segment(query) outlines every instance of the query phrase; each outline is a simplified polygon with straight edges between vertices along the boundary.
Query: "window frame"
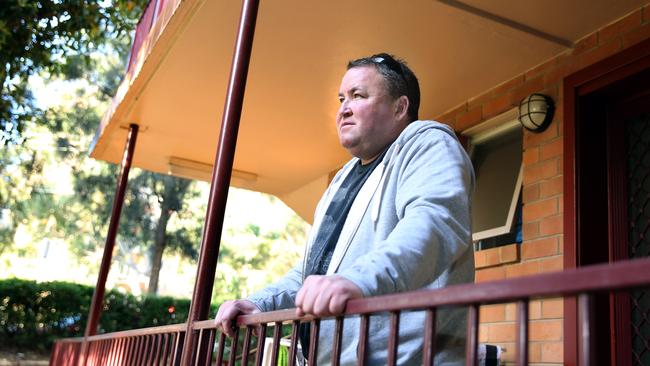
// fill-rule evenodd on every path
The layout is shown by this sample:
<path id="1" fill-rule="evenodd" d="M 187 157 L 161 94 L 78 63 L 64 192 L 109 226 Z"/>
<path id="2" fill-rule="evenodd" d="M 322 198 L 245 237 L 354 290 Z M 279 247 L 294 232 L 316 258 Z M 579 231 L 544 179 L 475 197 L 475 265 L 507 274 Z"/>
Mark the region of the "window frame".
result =
<path id="1" fill-rule="evenodd" d="M 468 154 L 473 159 L 474 148 L 476 145 L 510 132 L 517 128 L 522 129 L 521 125 L 518 120 L 518 109 L 514 108 L 464 131 L 460 134 L 466 139 Z M 515 219 L 519 198 L 521 194 L 523 182 L 523 158 L 522 158 L 514 189 L 512 193 L 506 219 L 503 225 L 476 232 L 472 228 L 472 239 L 475 243 L 480 241 L 486 239 L 510 233 L 513 229 L 515 224 Z"/>

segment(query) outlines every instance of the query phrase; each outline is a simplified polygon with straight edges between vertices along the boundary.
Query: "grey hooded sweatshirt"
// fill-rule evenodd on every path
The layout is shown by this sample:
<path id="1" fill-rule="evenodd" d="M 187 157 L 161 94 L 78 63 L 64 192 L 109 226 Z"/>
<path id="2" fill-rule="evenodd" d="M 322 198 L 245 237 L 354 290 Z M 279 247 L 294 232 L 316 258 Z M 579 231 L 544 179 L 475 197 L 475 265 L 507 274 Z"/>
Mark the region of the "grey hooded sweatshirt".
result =
<path id="1" fill-rule="evenodd" d="M 382 161 L 375 169 L 360 190 L 350 210 L 330 262 L 328 273 L 342 276 L 356 284 L 366 297 L 423 289 L 435 289 L 454 284 L 474 282 L 474 265 L 471 238 L 470 205 L 474 181 L 473 170 L 469 158 L 449 127 L 435 121 L 415 121 L 408 125 L 387 151 Z M 461 308 L 441 308 L 437 312 L 436 365 L 464 365 L 464 354 L 466 323 L 466 310 Z M 276 283 L 252 295 L 249 299 L 263 311 L 269 311 L 295 307 L 294 299 L 303 282 L 304 269 L 301 262 Z M 424 312 L 402 312 L 400 319 L 400 337 L 397 362 L 400 366 L 421 364 L 425 317 Z M 385 313 L 370 316 L 367 358 L 370 365 L 386 365 L 390 318 Z M 306 251 L 311 247 L 323 216 L 334 194 L 358 159 L 354 157 L 338 172 L 318 204 Z M 359 317 L 347 317 L 344 322 L 341 365 L 355 365 L 357 361 L 357 347 L 359 336 Z M 330 364 L 334 329 L 334 320 L 321 321 L 318 361 L 319 366 Z"/>

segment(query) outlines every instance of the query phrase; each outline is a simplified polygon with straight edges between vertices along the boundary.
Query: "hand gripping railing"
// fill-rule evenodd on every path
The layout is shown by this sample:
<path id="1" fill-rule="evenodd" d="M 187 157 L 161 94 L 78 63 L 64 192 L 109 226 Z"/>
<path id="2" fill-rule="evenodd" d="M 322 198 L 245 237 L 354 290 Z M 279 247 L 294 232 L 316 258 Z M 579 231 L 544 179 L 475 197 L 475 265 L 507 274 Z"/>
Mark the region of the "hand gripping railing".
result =
<path id="1" fill-rule="evenodd" d="M 467 365 L 477 365 L 479 306 L 486 304 L 517 302 L 517 340 L 516 345 L 517 365 L 528 365 L 528 301 L 535 297 L 578 296 L 580 320 L 580 365 L 595 365 L 592 355 L 593 328 L 591 322 L 591 299 L 594 293 L 605 291 L 621 291 L 650 286 L 650 259 L 640 259 L 520 278 L 477 284 L 456 285 L 436 290 L 423 290 L 349 301 L 343 314 L 335 319 L 336 329 L 332 345 L 332 365 L 338 365 L 340 360 L 342 331 L 345 317 L 360 316 L 359 365 L 365 364 L 367 356 L 369 318 L 374 314 L 390 312 L 391 325 L 389 341 L 386 345 L 388 352 L 387 365 L 395 365 L 398 348 L 399 313 L 408 310 L 424 310 L 427 314 L 424 331 L 423 365 L 432 365 L 436 351 L 435 338 L 436 310 L 442 306 L 467 306 L 469 310 L 467 336 Z M 319 349 L 318 338 L 320 319 L 309 317 L 296 317 L 294 309 L 239 316 L 235 328 L 238 336 L 230 339 L 216 330 L 213 320 L 193 322 L 192 331 L 197 333 L 198 340 L 194 363 L 198 365 L 261 365 L 265 354 L 263 338 L 268 328 L 274 328 L 270 365 L 277 365 L 282 328 L 291 325 L 290 346 L 288 361 L 290 366 L 295 365 L 299 324 L 303 322 L 311 322 L 311 337 L 309 359 L 315 360 Z M 185 326 L 175 325 L 94 336 L 88 339 L 91 345 L 87 365 L 176 365 Z M 73 365 L 82 338 L 57 341 L 52 356 L 51 365 Z M 243 330 L 243 339 L 239 334 Z"/>

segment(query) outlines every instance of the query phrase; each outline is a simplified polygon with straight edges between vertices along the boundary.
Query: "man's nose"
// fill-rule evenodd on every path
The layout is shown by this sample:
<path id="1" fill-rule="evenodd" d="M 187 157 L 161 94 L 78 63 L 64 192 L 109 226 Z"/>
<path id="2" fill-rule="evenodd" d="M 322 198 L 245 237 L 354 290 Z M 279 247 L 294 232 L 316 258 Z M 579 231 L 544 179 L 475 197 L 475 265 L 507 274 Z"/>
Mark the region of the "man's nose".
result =
<path id="1" fill-rule="evenodd" d="M 347 117 L 353 114 L 352 113 L 352 112 L 347 102 L 348 101 L 343 101 L 340 106 L 338 112 L 339 117 Z"/>

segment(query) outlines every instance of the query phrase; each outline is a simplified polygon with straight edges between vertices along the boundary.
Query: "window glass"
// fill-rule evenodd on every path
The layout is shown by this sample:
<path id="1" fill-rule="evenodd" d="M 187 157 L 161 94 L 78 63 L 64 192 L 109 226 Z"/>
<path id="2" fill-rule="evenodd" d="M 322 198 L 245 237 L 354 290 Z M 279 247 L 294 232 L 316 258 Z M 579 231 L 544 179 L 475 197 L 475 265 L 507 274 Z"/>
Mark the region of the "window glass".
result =
<path id="1" fill-rule="evenodd" d="M 480 249 L 517 242 L 521 243 L 521 204 L 520 200 L 522 171 L 522 130 L 519 124 L 511 123 L 509 128 L 500 128 L 497 133 L 488 132 L 475 136 L 470 136 L 470 151 L 476 175 L 476 188 L 473 196 L 472 209 L 473 238 Z"/>

